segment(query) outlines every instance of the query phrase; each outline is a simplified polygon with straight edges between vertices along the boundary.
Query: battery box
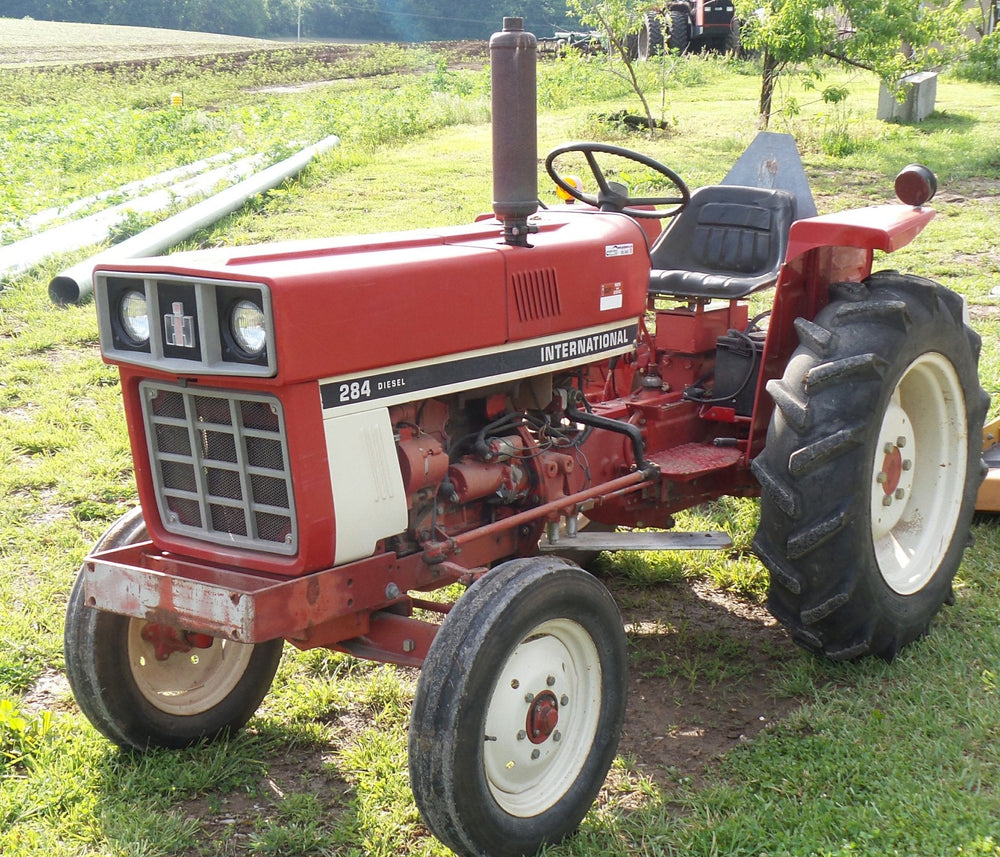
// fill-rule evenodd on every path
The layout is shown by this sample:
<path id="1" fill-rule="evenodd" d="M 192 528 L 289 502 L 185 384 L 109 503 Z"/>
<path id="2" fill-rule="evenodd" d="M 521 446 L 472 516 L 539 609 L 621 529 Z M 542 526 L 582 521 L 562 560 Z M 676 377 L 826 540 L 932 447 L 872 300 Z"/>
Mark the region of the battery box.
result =
<path id="1" fill-rule="evenodd" d="M 716 359 L 712 397 L 714 404 L 723 407 L 732 407 L 737 415 L 748 416 L 752 415 L 766 332 L 756 331 L 741 335 L 731 331 L 717 339 Z"/>

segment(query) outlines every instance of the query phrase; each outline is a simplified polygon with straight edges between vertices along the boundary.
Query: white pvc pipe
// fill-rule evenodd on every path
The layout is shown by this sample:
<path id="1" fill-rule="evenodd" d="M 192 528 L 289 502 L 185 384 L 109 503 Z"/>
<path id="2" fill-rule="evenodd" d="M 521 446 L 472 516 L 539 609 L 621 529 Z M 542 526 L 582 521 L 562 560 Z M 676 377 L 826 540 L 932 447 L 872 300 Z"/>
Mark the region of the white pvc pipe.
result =
<path id="1" fill-rule="evenodd" d="M 111 230 L 132 215 L 165 210 L 178 201 L 209 193 L 221 183 L 229 183 L 250 176 L 260 165 L 260 156 L 253 156 L 215 169 L 139 198 L 113 206 L 83 218 L 60 225 L 40 233 L 0 247 L 0 278 L 27 270 L 54 253 L 77 250 L 106 240 Z"/>
<path id="2" fill-rule="evenodd" d="M 89 296 L 93 287 L 93 270 L 98 264 L 155 255 L 182 241 L 198 230 L 241 208 L 249 198 L 272 188 L 301 172 L 313 158 L 339 145 L 339 137 L 332 135 L 251 177 L 185 210 L 178 213 L 134 236 L 101 252 L 57 276 L 49 284 L 49 296 L 57 304 L 74 303 Z"/>
<path id="3" fill-rule="evenodd" d="M 150 177 L 133 181 L 111 190 L 106 190 L 74 201 L 62 206 L 55 206 L 35 213 L 20 220 L 0 224 L 0 236 L 6 231 L 25 229 L 32 234 L 55 220 L 68 217 L 94 204 L 110 198 L 130 199 L 144 192 L 182 181 L 205 171 L 217 164 L 231 161 L 234 157 L 244 154 L 244 150 L 237 149 L 230 152 L 222 153 L 165 171 Z"/>

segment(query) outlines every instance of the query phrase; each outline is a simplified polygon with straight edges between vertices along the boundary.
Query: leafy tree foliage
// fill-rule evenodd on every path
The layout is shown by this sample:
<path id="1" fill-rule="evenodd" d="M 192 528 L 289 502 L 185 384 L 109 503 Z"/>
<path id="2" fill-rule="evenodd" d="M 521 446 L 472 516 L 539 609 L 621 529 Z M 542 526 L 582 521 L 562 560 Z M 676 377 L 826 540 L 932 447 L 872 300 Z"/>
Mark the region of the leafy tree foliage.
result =
<path id="1" fill-rule="evenodd" d="M 891 88 L 896 89 L 905 74 L 942 65 L 955 48 L 969 46 L 966 30 L 969 20 L 962 0 L 841 0 L 834 6 L 826 0 L 736 0 L 737 13 L 744 20 L 741 36 L 745 48 L 759 51 L 764 59 L 760 103 L 760 125 L 766 127 L 771 116 L 774 88 L 781 73 L 791 65 L 812 64 L 822 58 L 830 58 L 838 62 L 871 70 Z"/>

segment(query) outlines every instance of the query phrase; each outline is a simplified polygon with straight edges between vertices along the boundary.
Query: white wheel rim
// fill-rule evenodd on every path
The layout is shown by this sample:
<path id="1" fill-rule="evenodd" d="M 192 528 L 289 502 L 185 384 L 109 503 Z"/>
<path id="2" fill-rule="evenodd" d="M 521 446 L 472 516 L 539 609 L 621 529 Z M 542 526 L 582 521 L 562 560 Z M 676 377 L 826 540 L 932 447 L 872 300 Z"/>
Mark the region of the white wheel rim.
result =
<path id="1" fill-rule="evenodd" d="M 484 768 L 489 790 L 500 807 L 510 815 L 525 818 L 539 815 L 554 806 L 574 784 L 586 762 L 596 736 L 602 692 L 602 672 L 597 649 L 589 633 L 579 623 L 566 619 L 553 619 L 538 626 L 514 649 L 501 670 L 487 709 L 484 736 Z M 556 699 L 558 720 L 553 730 L 543 729 L 540 743 L 532 743 L 527 734 L 530 712 L 539 710 L 539 701 Z"/>
<path id="2" fill-rule="evenodd" d="M 144 620 L 131 619 L 129 623 L 127 646 L 128 661 L 137 687 L 144 698 L 162 712 L 175 716 L 191 716 L 204 713 L 220 703 L 231 693 L 245 673 L 254 649 L 253 644 L 244 644 L 216 637 L 209 648 L 192 648 L 186 652 L 173 652 L 164 660 L 157 660 L 155 645 L 142 638 L 142 630 L 147 624 Z"/>
<path id="3" fill-rule="evenodd" d="M 906 369 L 893 392 L 881 423 L 873 466 L 870 506 L 873 544 L 880 572 L 888 587 L 902 596 L 920 591 L 933 576 L 949 548 L 962 503 L 966 477 L 968 434 L 965 402 L 961 384 L 953 365 L 940 353 L 928 352 L 915 359 Z"/>

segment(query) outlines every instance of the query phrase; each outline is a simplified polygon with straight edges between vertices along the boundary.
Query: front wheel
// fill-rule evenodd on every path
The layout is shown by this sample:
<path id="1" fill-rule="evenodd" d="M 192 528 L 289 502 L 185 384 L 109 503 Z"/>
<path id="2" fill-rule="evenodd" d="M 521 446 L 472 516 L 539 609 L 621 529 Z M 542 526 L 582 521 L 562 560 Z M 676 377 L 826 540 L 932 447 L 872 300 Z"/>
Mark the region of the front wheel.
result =
<path id="1" fill-rule="evenodd" d="M 435 835 L 460 855 L 502 857 L 532 854 L 544 843 L 557 842 L 575 830 L 595 799 L 616 752 L 624 716 L 627 685 L 626 643 L 620 615 L 608 591 L 592 576 L 559 558 L 533 558 L 504 562 L 471 587 L 450 612 L 431 647 L 416 690 L 409 735 L 409 769 L 414 796 L 424 821 Z"/>
<path id="2" fill-rule="evenodd" d="M 761 520 L 753 547 L 770 571 L 769 608 L 802 646 L 835 659 L 850 659 L 873 653 L 891 660 L 902 646 L 925 634 L 934 615 L 952 596 L 952 581 L 969 538 L 969 528 L 981 479 L 980 430 L 989 400 L 978 381 L 979 337 L 964 324 L 961 298 L 936 283 L 884 271 L 861 283 L 832 287 L 834 300 L 811 321 L 796 320 L 800 341 L 782 380 L 767 385 L 776 406 L 764 450 L 752 466 L 762 485 Z"/>
<path id="3" fill-rule="evenodd" d="M 101 733 L 120 746 L 143 750 L 151 746 L 183 747 L 201 740 L 210 740 L 242 727 L 255 712 L 269 688 L 281 657 L 282 639 L 251 645 L 181 631 L 166 626 L 98 610 L 85 604 L 85 569 L 81 569 L 70 596 L 65 623 L 64 645 L 67 675 L 75 698 L 82 712 Z M 119 519 L 98 542 L 94 550 L 108 550 L 145 540 L 146 532 L 139 508 Z"/>

